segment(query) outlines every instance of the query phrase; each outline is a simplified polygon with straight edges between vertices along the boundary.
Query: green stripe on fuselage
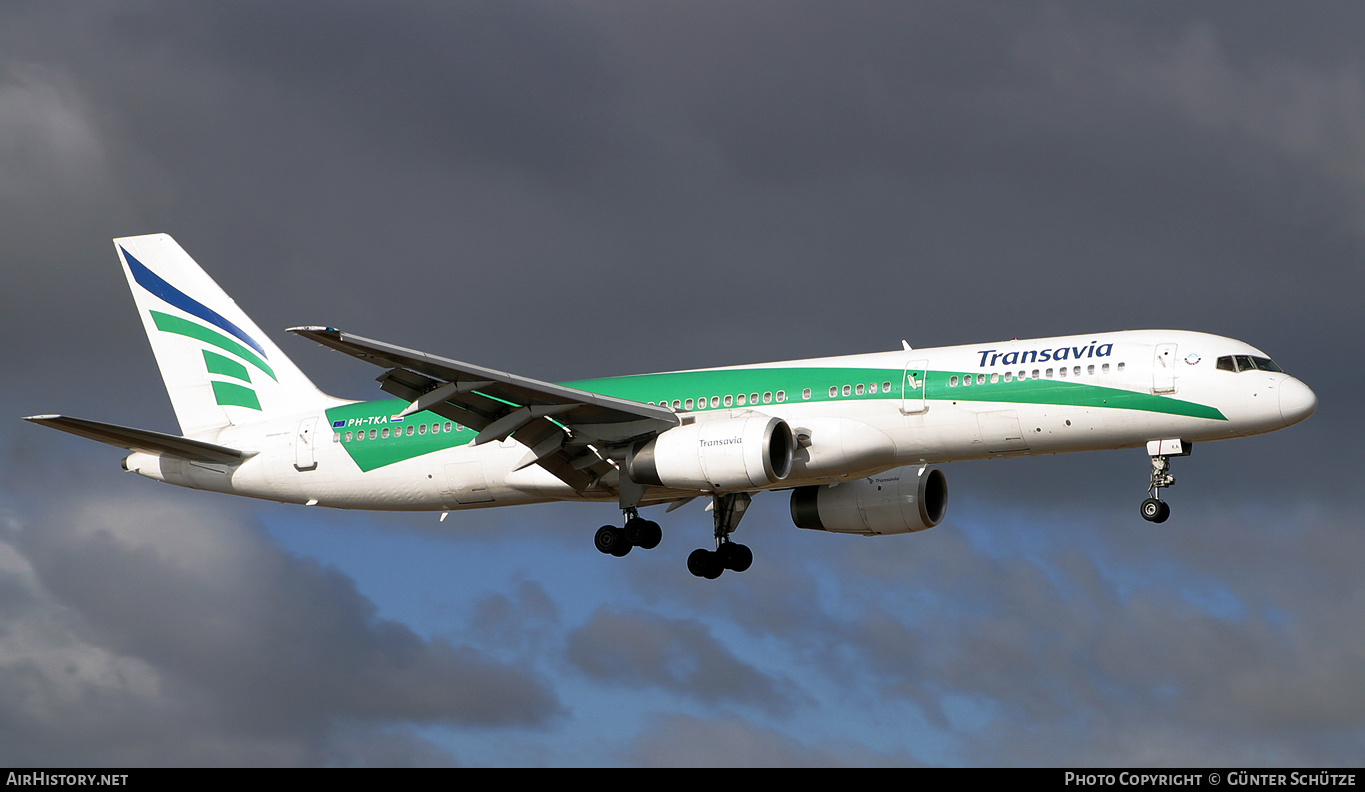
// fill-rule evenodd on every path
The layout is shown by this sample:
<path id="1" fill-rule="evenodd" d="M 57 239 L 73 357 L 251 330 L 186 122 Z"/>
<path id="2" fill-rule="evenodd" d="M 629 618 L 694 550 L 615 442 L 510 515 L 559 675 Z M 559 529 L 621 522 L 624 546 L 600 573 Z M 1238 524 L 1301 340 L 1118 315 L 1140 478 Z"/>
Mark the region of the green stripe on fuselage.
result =
<path id="1" fill-rule="evenodd" d="M 569 387 L 642 402 L 668 403 L 705 398 L 705 404 L 694 401 L 695 410 L 710 409 L 711 397 L 718 397 L 721 409 L 727 406 L 751 406 L 752 393 L 760 393 L 760 408 L 769 393 L 775 403 L 780 392 L 786 402 L 829 402 L 856 399 L 901 399 L 904 369 L 792 367 L 718 370 L 641 375 L 564 383 Z M 1167 396 L 1059 379 L 1003 379 L 978 385 L 950 387 L 950 378 L 956 376 L 960 382 L 976 373 L 928 371 L 926 378 L 926 398 L 930 401 L 957 400 L 1125 409 L 1222 420 L 1227 418 L 1216 408 Z M 725 396 L 731 396 L 731 405 L 725 405 Z"/>
<path id="2" fill-rule="evenodd" d="M 977 374 L 969 372 L 932 372 L 929 381 L 929 400 L 955 399 L 962 401 L 1055 405 L 1133 410 L 1227 421 L 1226 415 L 1214 407 L 1161 395 L 1095 385 L 1072 380 L 1050 379 L 1020 379 L 950 387 L 950 378 L 956 376 L 962 381 Z"/>
<path id="3" fill-rule="evenodd" d="M 778 367 L 661 373 L 565 382 L 563 386 L 643 403 L 670 404 L 693 399 L 693 412 L 709 411 L 712 397 L 717 398 L 718 409 L 752 407 L 759 409 L 778 402 L 779 393 L 786 404 L 862 400 L 901 400 L 904 369 L 874 368 Z M 976 373 L 930 371 L 925 375 L 928 401 L 969 401 L 1087 407 L 1132 410 L 1219 420 L 1228 420 L 1217 408 L 1161 395 L 1059 379 L 1021 379 L 950 388 L 950 377 L 976 377 Z M 444 431 L 445 419 L 431 412 L 419 412 L 396 424 L 390 418 L 408 405 L 402 400 L 384 400 L 347 405 L 326 411 L 334 431 L 343 433 L 343 445 L 362 470 L 367 471 L 425 454 L 471 442 L 477 433 L 468 428 L 448 433 Z M 427 425 L 427 435 L 393 436 L 392 428 Z M 366 431 L 365 440 L 355 440 L 355 431 Z M 440 424 L 442 431 L 432 434 L 431 424 Z M 391 431 L 388 439 L 382 437 L 386 425 Z M 352 432 L 352 441 L 344 440 L 347 431 Z M 760 398 L 756 404 L 751 399 L 756 392 Z M 845 385 L 849 386 L 849 396 L 843 395 Z M 344 426 L 334 427 L 337 421 L 346 421 Z M 367 433 L 376 430 L 374 441 Z"/>
<path id="4" fill-rule="evenodd" d="M 356 403 L 328 409 L 326 415 L 333 432 L 341 435 L 341 444 L 362 471 L 366 472 L 402 461 L 449 448 L 469 444 L 478 434 L 432 412 L 421 411 L 396 422 L 392 417 L 407 407 L 409 402 L 395 399 Z M 409 426 L 413 430 L 411 435 L 406 433 Z M 451 431 L 445 431 L 448 424 Z"/>

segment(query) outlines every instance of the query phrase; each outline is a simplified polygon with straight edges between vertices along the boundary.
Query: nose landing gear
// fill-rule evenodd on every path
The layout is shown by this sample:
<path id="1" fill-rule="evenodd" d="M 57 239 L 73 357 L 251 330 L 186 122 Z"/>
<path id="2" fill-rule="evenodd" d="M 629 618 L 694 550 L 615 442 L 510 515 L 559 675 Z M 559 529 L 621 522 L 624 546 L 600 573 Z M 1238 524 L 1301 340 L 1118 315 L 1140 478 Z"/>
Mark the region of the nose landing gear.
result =
<path id="1" fill-rule="evenodd" d="M 1192 447 L 1190 443 L 1176 439 L 1152 441 L 1146 445 L 1151 459 L 1151 469 L 1148 498 L 1141 503 L 1140 512 L 1145 520 L 1155 523 L 1164 523 L 1170 517 L 1170 506 L 1160 498 L 1160 490 L 1175 484 L 1177 479 L 1170 473 L 1170 458 L 1174 456 L 1188 456 Z"/>

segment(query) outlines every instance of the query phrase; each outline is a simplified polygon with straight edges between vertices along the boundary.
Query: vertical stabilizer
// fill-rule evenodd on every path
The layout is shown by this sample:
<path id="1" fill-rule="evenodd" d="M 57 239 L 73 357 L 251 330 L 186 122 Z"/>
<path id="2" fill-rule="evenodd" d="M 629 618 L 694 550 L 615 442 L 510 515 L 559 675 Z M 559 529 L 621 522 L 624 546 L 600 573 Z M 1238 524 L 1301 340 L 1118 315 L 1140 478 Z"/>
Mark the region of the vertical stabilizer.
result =
<path id="1" fill-rule="evenodd" d="M 227 426 L 257 423 L 269 415 L 300 412 L 326 407 L 332 400 L 318 390 L 237 305 L 169 235 L 157 234 L 115 239 L 114 242 L 183 434 L 191 437 Z"/>

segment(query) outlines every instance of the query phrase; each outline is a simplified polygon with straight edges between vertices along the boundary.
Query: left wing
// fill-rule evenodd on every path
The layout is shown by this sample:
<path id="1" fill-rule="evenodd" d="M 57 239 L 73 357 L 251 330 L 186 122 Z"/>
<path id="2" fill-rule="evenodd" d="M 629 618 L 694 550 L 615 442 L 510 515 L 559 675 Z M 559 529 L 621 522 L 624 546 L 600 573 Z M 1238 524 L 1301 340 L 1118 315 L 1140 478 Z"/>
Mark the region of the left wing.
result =
<path id="1" fill-rule="evenodd" d="M 296 327 L 288 331 L 389 370 L 377 378 L 383 390 L 411 403 L 402 416 L 426 409 L 478 431 L 474 445 L 512 437 L 530 450 L 518 469 L 538 464 L 579 492 L 590 488 L 616 468 L 601 451 L 680 425 L 680 418 L 667 408 L 588 392 L 456 361 L 322 327 Z"/>
<path id="2" fill-rule="evenodd" d="M 60 415 L 25 416 L 23 420 L 42 425 L 124 449 L 155 454 L 168 454 L 194 461 L 228 465 L 238 464 L 254 453 L 197 440 L 163 433 Z"/>

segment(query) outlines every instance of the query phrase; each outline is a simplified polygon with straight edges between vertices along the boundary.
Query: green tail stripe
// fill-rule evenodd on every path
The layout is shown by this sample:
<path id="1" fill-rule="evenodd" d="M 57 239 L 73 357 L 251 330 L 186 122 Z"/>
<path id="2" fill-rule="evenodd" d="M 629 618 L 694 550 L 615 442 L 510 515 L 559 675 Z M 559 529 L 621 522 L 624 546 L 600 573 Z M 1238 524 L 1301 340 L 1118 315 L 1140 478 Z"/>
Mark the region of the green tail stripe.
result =
<path id="1" fill-rule="evenodd" d="M 250 377 L 247 368 L 237 362 L 206 349 L 203 353 L 208 373 L 229 376 L 250 383 Z"/>
<path id="2" fill-rule="evenodd" d="M 199 340 L 229 352 L 257 367 L 273 379 L 279 381 L 272 369 L 257 355 L 246 347 L 227 336 L 202 325 L 174 316 L 154 310 L 150 312 L 158 329 L 167 332 L 181 335 Z"/>
<path id="3" fill-rule="evenodd" d="M 254 391 L 249 388 L 234 383 L 215 381 L 211 382 L 217 403 L 224 406 L 239 406 L 261 411 L 262 407 Z"/>

